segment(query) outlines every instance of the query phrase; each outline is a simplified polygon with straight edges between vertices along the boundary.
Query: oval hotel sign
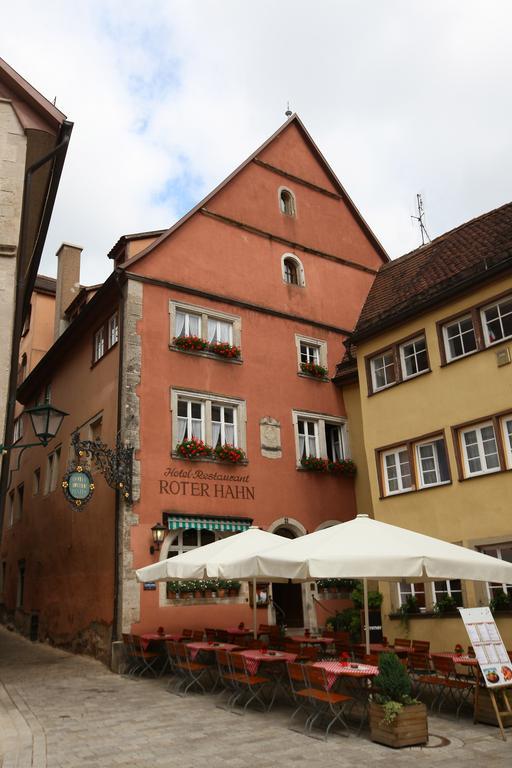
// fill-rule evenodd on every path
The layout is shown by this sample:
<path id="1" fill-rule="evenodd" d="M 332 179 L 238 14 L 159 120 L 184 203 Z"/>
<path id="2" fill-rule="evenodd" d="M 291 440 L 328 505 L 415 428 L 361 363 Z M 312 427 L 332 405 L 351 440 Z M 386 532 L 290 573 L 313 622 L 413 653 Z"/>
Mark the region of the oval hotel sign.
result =
<path id="1" fill-rule="evenodd" d="M 73 507 L 79 508 L 88 502 L 93 495 L 94 487 L 93 478 L 89 471 L 80 466 L 76 466 L 75 468 L 66 473 L 63 479 L 62 486 L 64 494 Z"/>

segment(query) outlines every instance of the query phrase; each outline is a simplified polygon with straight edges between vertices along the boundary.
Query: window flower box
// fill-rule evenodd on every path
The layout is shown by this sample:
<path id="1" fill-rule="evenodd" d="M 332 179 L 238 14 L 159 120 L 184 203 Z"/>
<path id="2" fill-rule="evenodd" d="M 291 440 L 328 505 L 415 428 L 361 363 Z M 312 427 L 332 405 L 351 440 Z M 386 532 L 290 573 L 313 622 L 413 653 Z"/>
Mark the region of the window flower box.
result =
<path id="1" fill-rule="evenodd" d="M 302 373 L 304 373 L 315 378 L 318 378 L 322 379 L 327 377 L 328 371 L 325 367 L 319 364 L 310 362 L 301 362 L 300 366 Z"/>
<path id="2" fill-rule="evenodd" d="M 211 456 L 212 452 L 212 448 L 199 439 L 194 437 L 189 439 L 184 440 L 176 445 L 176 453 L 183 458 L 192 459 L 202 458 Z"/>
<path id="3" fill-rule="evenodd" d="M 205 340 L 197 336 L 191 335 L 183 336 L 174 337 L 173 343 L 178 349 L 186 351 L 208 351 L 209 347 L 209 343 Z"/>
<path id="4" fill-rule="evenodd" d="M 241 351 L 239 347 L 230 344 L 225 342 L 212 342 L 208 344 L 208 351 L 219 356 L 227 358 L 235 359 L 240 358 Z"/>
<path id="5" fill-rule="evenodd" d="M 330 472 L 348 477 L 354 477 L 356 473 L 356 467 L 354 463 L 351 459 L 344 459 L 340 460 L 333 461 L 328 463 L 328 471 Z"/>
<path id="6" fill-rule="evenodd" d="M 311 456 L 307 457 L 305 456 L 301 458 L 301 464 L 302 468 L 308 471 L 317 472 L 326 472 L 328 463 L 326 459 Z"/>
<path id="7" fill-rule="evenodd" d="M 213 452 L 214 456 L 220 461 L 236 464 L 246 461 L 246 456 L 243 450 L 230 444 L 224 444 L 216 447 Z"/>

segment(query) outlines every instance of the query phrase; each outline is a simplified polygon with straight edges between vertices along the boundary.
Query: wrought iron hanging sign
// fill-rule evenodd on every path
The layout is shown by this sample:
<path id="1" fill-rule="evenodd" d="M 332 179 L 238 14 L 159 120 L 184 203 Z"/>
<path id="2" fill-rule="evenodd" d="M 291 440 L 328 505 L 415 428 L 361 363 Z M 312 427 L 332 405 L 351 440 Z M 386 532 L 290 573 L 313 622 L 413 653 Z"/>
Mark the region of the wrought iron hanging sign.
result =
<path id="1" fill-rule="evenodd" d="M 92 497 L 95 487 L 91 473 L 80 465 L 77 465 L 65 474 L 62 482 L 62 486 L 65 497 L 72 506 L 77 509 L 82 508 Z"/>
<path id="2" fill-rule="evenodd" d="M 80 440 L 80 433 L 76 430 L 72 436 L 72 444 L 74 448 L 77 464 L 81 464 L 85 460 L 91 459 L 95 466 L 103 475 L 108 485 L 119 492 L 125 501 L 130 504 L 132 503 L 132 480 L 133 448 L 122 444 L 118 434 L 115 449 L 110 448 L 99 439 L 93 440 Z"/>

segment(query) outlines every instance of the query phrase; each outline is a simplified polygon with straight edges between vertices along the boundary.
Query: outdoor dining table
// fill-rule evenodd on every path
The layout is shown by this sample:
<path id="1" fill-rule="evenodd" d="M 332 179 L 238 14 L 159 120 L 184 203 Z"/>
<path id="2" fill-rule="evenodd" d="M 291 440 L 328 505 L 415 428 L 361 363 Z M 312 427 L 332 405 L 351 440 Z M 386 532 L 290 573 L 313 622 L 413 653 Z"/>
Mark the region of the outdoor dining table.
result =
<path id="1" fill-rule="evenodd" d="M 174 641 L 179 642 L 184 637 L 178 633 L 163 633 L 165 634 L 157 633 L 145 633 L 140 636 L 141 643 L 145 651 L 151 642 L 156 641 Z"/>
<path id="2" fill-rule="evenodd" d="M 294 642 L 303 645 L 316 645 L 327 646 L 331 645 L 335 642 L 334 638 L 330 637 L 317 636 L 309 635 L 303 635 L 301 636 L 293 636 L 289 638 Z"/>
<path id="3" fill-rule="evenodd" d="M 261 664 L 284 664 L 288 662 L 293 662 L 297 659 L 297 654 L 287 652 L 270 650 L 268 651 L 264 651 L 256 649 L 250 649 L 239 652 L 247 659 L 247 670 L 253 675 L 257 673 Z"/>
<path id="4" fill-rule="evenodd" d="M 452 652 L 436 652 L 431 655 L 440 656 L 453 659 L 454 663 L 459 664 L 475 667 L 479 666 L 476 657 L 470 656 L 466 654 L 459 654 Z"/>
<path id="5" fill-rule="evenodd" d="M 187 644 L 187 648 L 189 649 L 192 660 L 196 658 L 199 653 L 214 653 L 217 651 L 222 650 L 227 652 L 231 652 L 239 649 L 241 647 L 232 643 L 214 642 L 202 642 L 199 641 L 195 642 L 191 642 Z"/>
<path id="6" fill-rule="evenodd" d="M 373 665 L 359 664 L 349 663 L 345 664 L 335 661 L 319 661 L 312 664 L 313 667 L 323 668 L 326 672 L 327 684 L 330 689 L 339 677 L 346 677 L 360 679 L 366 679 L 378 675 L 379 671 L 378 667 Z"/>
<path id="7" fill-rule="evenodd" d="M 244 628 L 238 627 L 231 627 L 226 629 L 227 633 L 232 636 L 245 636 L 253 634 L 253 630 L 243 627 Z"/>

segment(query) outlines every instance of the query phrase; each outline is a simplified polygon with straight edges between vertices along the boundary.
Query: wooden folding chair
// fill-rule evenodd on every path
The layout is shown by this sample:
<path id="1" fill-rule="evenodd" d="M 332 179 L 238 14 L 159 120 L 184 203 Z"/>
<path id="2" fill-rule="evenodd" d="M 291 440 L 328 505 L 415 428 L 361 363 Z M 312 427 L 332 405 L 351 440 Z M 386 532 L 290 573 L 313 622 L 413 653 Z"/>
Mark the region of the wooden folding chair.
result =
<path id="1" fill-rule="evenodd" d="M 393 646 L 395 648 L 411 649 L 411 640 L 404 638 L 395 638 Z"/>
<path id="2" fill-rule="evenodd" d="M 202 693 L 206 693 L 206 688 L 203 682 L 204 678 L 209 677 L 211 681 L 210 668 L 208 665 L 200 664 L 192 660 L 189 649 L 185 643 L 175 643 L 174 647 L 176 655 L 175 669 L 182 678 L 179 685 L 171 692 L 184 697 L 192 687 L 197 686 Z"/>
<path id="3" fill-rule="evenodd" d="M 324 669 L 306 665 L 305 669 L 308 683 L 307 693 L 312 711 L 307 723 L 307 735 L 313 737 L 312 730 L 318 719 L 329 719 L 323 738 L 326 742 L 330 730 L 336 722 L 341 724 L 345 730 L 345 735 L 348 735 L 348 726 L 343 716 L 347 702 L 352 702 L 352 697 L 330 691 L 325 671 Z"/>
<path id="4" fill-rule="evenodd" d="M 191 638 L 193 633 L 193 630 L 189 629 L 183 629 L 181 634 L 182 638 Z"/>
<path id="5" fill-rule="evenodd" d="M 225 651 L 220 649 L 215 652 L 218 680 L 223 689 L 220 694 L 216 707 L 231 711 L 238 698 L 242 695 L 242 691 L 239 685 L 237 676 L 233 671 L 230 659 L 230 655 Z M 227 700 L 224 702 L 221 700 L 224 693 L 227 693 Z"/>
<path id="6" fill-rule="evenodd" d="M 240 714 L 244 714 L 249 706 L 253 701 L 257 701 L 262 707 L 265 712 L 269 711 L 273 704 L 276 690 L 274 685 L 270 703 L 266 703 L 263 696 L 264 690 L 272 685 L 272 681 L 268 678 L 257 674 L 251 674 L 247 667 L 247 660 L 242 654 L 232 653 L 228 654 L 232 670 L 236 678 L 236 683 L 239 689 L 240 693 L 236 700 L 248 693 L 248 698 L 247 698 Z"/>
<path id="7" fill-rule="evenodd" d="M 204 634 L 202 630 L 193 630 L 192 635 L 191 637 L 192 641 L 198 642 L 202 642 L 204 638 Z"/>
<path id="8" fill-rule="evenodd" d="M 430 650 L 430 641 L 426 641 L 412 640 L 412 645 L 411 649 L 413 653 L 425 654 L 428 655 Z"/>
<path id="9" fill-rule="evenodd" d="M 292 699 L 296 707 L 291 717 L 288 727 L 291 730 L 296 730 L 292 725 L 295 717 L 299 712 L 303 712 L 307 715 L 301 732 L 305 734 L 311 712 L 310 700 L 308 693 L 309 686 L 304 665 L 297 663 L 287 663 L 287 670 L 290 689 Z"/>
<path id="10" fill-rule="evenodd" d="M 208 642 L 214 642 L 216 639 L 216 630 L 213 628 L 205 628 L 205 634 L 207 643 Z"/>
<path id="11" fill-rule="evenodd" d="M 432 708 L 438 701 L 438 712 L 440 712 L 445 699 L 450 698 L 456 706 L 456 717 L 459 717 L 461 707 L 469 698 L 475 687 L 475 682 L 461 679 L 457 672 L 455 663 L 451 657 L 442 656 L 433 654 L 431 657 L 435 675 L 427 678 L 429 684 L 438 689 L 438 694 L 432 704 Z"/>
<path id="12" fill-rule="evenodd" d="M 132 673 L 141 676 L 146 672 L 150 672 L 155 677 L 159 676 L 156 667 L 161 657 L 159 653 L 152 651 L 146 649 L 143 642 L 139 636 L 135 635 L 131 635 L 133 646 L 133 656 L 137 663 L 137 666 Z"/>
<path id="13" fill-rule="evenodd" d="M 423 691 L 428 689 L 432 690 L 432 685 L 427 681 L 432 675 L 432 668 L 430 662 L 430 656 L 426 653 L 412 652 L 408 655 L 409 671 L 416 697 L 419 698 Z"/>

